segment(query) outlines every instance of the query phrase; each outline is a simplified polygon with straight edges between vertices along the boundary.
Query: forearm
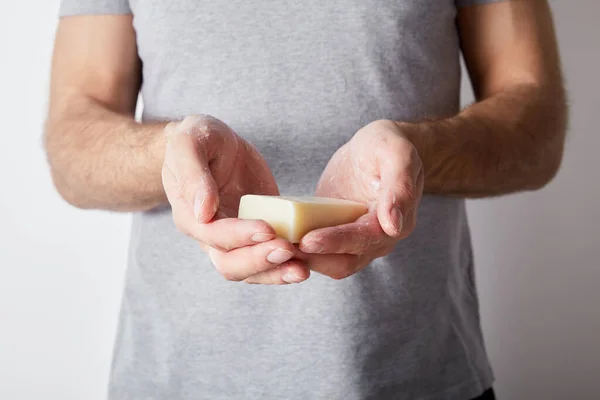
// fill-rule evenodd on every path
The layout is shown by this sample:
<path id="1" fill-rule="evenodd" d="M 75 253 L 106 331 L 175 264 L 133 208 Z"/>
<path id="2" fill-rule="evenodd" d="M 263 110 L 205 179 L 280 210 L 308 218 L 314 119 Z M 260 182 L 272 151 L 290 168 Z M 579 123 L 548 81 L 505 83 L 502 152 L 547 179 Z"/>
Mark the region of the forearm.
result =
<path id="1" fill-rule="evenodd" d="M 468 197 L 482 197 L 500 195 L 526 190 L 535 190 L 547 184 L 557 172 L 561 161 L 566 125 L 566 107 L 562 88 L 524 84 L 507 89 L 469 107 L 456 116 L 442 120 L 412 124 L 400 123 L 409 138 L 417 149 L 425 166 L 425 193 Z"/>
<path id="2" fill-rule="evenodd" d="M 131 117 L 108 110 L 105 106 L 89 99 L 79 99 L 59 113 L 51 112 L 46 128 L 45 143 L 53 179 L 58 190 L 69 203 L 81 208 L 103 209 L 117 211 L 137 211 L 150 209 L 166 202 L 161 179 L 161 170 L 166 143 L 163 133 L 164 124 L 139 124 Z"/>

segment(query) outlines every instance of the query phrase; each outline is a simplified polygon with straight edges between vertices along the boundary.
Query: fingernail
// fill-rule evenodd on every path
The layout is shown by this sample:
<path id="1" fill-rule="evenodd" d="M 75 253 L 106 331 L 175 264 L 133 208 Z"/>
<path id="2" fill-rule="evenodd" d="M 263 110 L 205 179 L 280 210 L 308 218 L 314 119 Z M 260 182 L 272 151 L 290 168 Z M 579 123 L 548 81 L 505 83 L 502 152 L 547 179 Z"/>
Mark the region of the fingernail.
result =
<path id="1" fill-rule="evenodd" d="M 302 246 L 301 250 L 306 253 L 310 253 L 314 254 L 322 252 L 324 248 L 322 244 L 318 242 L 314 242 Z"/>
<path id="2" fill-rule="evenodd" d="M 261 243 L 269 241 L 275 238 L 275 235 L 266 233 L 255 233 L 251 238 L 252 241 L 256 243 Z"/>
<path id="3" fill-rule="evenodd" d="M 394 230 L 399 234 L 401 232 L 403 223 L 403 216 L 401 210 L 397 207 L 393 206 L 391 210 L 391 218 Z"/>
<path id="4" fill-rule="evenodd" d="M 290 272 L 286 272 L 288 273 L 283 274 L 281 278 L 283 281 L 289 284 L 295 283 L 299 283 L 303 281 L 303 279 Z"/>
<path id="5" fill-rule="evenodd" d="M 293 253 L 289 251 L 282 249 L 277 249 L 273 251 L 267 256 L 267 259 L 270 263 L 275 264 L 281 264 L 287 261 L 293 257 Z"/>
<path id="6" fill-rule="evenodd" d="M 205 196 L 199 191 L 196 195 L 194 201 L 194 214 L 196 218 L 196 220 L 198 220 L 205 200 Z"/>

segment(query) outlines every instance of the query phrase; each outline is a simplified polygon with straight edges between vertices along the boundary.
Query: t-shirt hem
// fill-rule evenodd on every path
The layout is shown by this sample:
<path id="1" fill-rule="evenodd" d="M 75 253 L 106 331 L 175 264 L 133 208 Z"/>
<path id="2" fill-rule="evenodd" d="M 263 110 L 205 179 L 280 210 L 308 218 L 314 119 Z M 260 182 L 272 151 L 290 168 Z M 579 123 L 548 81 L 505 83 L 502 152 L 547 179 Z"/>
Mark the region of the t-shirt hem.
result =
<path id="1" fill-rule="evenodd" d="M 412 400 L 467 400 L 474 399 L 493 387 L 494 381 L 494 377 L 489 377 L 482 380 L 477 379 L 464 382 L 451 387 L 440 392 L 419 397 L 412 398 Z M 110 382 L 108 390 L 108 400 L 121 400 L 130 399 L 131 394 L 119 389 L 120 387 L 113 382 Z M 156 397 L 155 400 L 162 400 L 164 397 Z M 382 400 L 384 398 L 378 397 L 376 398 Z M 166 396 L 164 400 L 168 399 Z M 372 397 L 366 397 L 370 399 Z"/>

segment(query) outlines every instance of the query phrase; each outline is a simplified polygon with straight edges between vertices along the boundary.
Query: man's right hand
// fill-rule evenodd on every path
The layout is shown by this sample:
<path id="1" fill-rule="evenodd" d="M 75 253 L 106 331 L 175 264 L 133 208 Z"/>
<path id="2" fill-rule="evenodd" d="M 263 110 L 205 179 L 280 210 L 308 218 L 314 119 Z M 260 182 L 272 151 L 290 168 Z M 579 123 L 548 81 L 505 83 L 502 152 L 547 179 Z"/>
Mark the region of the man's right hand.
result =
<path id="1" fill-rule="evenodd" d="M 311 273 L 301 261 L 293 259 L 296 251 L 293 245 L 286 240 L 276 237 L 274 229 L 265 222 L 257 220 L 242 220 L 237 218 L 240 196 L 248 194 L 279 195 L 277 184 L 266 162 L 254 147 L 239 136 L 223 122 L 210 116 L 191 116 L 180 122 L 170 123 L 165 129 L 168 141 L 162 172 L 163 185 L 172 209 L 175 224 L 183 233 L 197 240 L 210 257 L 217 270 L 228 280 L 264 284 L 277 284 L 296 283 L 306 280 Z"/>

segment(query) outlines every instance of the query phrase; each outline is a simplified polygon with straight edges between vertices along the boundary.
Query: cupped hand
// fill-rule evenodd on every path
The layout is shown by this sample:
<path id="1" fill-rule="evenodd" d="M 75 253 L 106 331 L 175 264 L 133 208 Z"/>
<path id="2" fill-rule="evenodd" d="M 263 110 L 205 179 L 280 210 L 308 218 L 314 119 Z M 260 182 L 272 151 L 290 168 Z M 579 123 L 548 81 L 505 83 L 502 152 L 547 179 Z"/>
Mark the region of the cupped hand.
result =
<path id="1" fill-rule="evenodd" d="M 292 244 L 276 236 L 273 228 L 263 221 L 238 219 L 237 214 L 241 196 L 248 194 L 279 195 L 277 184 L 267 164 L 258 151 L 223 122 L 213 117 L 200 115 L 188 117 L 181 122 L 170 123 L 165 129 L 168 141 L 162 172 L 163 185 L 172 210 L 174 222 L 180 231 L 197 240 L 208 254 L 216 268 L 227 280 L 266 284 L 298 283 L 308 278 L 309 270 L 303 262 L 293 258 L 297 251 Z"/>
<path id="2" fill-rule="evenodd" d="M 319 181 L 316 191 L 317 196 L 340 198 L 357 201 L 369 205 L 369 212 L 353 223 L 315 230 L 304 236 L 301 241 L 299 258 L 307 262 L 311 269 L 335 279 L 345 278 L 359 271 L 375 259 L 390 254 L 398 241 L 409 236 L 415 228 L 419 203 L 423 192 L 424 176 L 422 163 L 417 151 L 410 141 L 403 135 L 401 125 L 389 120 L 380 120 L 372 123 L 359 130 L 350 141 L 341 147 L 333 156 L 326 167 Z"/>

